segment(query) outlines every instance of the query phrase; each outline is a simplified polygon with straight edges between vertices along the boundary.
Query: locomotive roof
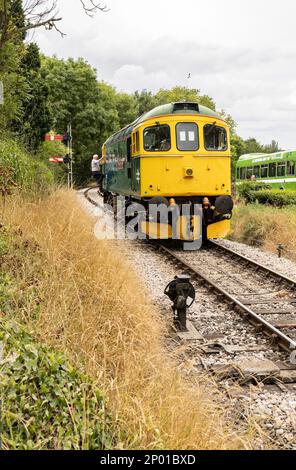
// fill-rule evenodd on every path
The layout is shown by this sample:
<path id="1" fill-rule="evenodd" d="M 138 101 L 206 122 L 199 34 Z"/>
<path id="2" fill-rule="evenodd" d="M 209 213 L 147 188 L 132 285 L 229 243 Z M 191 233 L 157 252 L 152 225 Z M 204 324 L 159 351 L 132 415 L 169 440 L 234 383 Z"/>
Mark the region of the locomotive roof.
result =
<path id="1" fill-rule="evenodd" d="M 174 103 L 170 103 L 158 106 L 154 108 L 150 111 L 142 115 L 136 122 L 137 124 L 142 122 L 146 120 L 157 116 L 175 114 L 183 114 L 195 115 L 193 114 L 202 115 L 206 115 L 214 117 L 221 118 L 218 113 L 208 108 L 197 103 L 183 102 L 176 102 Z"/>
<path id="2" fill-rule="evenodd" d="M 165 115 L 182 114 L 195 115 L 204 115 L 218 118 L 223 120 L 219 114 L 211 109 L 197 103 L 189 102 L 174 102 L 158 106 L 147 112 L 138 118 L 132 123 L 127 126 L 114 134 L 108 138 L 105 144 L 117 141 L 118 139 L 123 138 L 130 136 L 133 129 L 136 125 L 147 120 L 151 118 L 160 116 Z"/>

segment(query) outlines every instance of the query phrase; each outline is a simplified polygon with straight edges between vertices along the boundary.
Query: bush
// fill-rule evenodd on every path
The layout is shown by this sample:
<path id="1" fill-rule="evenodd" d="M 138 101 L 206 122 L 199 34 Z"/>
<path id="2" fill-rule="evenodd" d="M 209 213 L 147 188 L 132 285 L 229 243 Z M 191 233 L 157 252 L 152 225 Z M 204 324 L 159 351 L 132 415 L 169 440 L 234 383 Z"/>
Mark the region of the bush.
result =
<path id="1" fill-rule="evenodd" d="M 266 205 L 267 204 L 277 207 L 281 207 L 289 205 L 296 205 L 296 191 L 282 190 L 277 191 L 273 190 L 267 190 L 265 191 L 251 191 L 249 201 L 247 202 L 255 202 Z"/>
<path id="2" fill-rule="evenodd" d="M 2 353 L 0 374 L 1 398 L 1 439 L 3 448 L 11 450 L 60 449 L 89 449 L 100 450 L 112 447 L 112 435 L 110 431 L 111 419 L 105 411 L 104 399 L 101 393 L 93 384 L 91 380 L 70 366 L 61 354 L 36 343 L 28 332 L 19 324 L 0 318 L 0 338 Z"/>
<path id="3" fill-rule="evenodd" d="M 247 203 L 257 203 L 266 205 L 267 204 L 277 207 L 281 207 L 296 204 L 296 191 L 286 190 L 272 190 L 270 185 L 258 182 L 245 182 L 238 186 L 238 191 L 239 197 Z"/>
<path id="4" fill-rule="evenodd" d="M 245 200 L 247 202 L 251 202 L 252 198 L 252 194 L 254 191 L 258 191 L 267 190 L 271 189 L 271 186 L 267 184 L 259 182 L 255 182 L 247 181 L 237 186 L 237 191 L 240 198 Z"/>
<path id="5" fill-rule="evenodd" d="M 33 157 L 24 150 L 18 143 L 11 139 L 7 138 L 2 138 L 0 141 L 0 192 L 5 193 L 11 191 L 15 186 L 27 193 L 33 193 L 48 192 L 54 183 L 54 178 L 53 174 L 47 165 L 38 159 L 38 157 Z"/>

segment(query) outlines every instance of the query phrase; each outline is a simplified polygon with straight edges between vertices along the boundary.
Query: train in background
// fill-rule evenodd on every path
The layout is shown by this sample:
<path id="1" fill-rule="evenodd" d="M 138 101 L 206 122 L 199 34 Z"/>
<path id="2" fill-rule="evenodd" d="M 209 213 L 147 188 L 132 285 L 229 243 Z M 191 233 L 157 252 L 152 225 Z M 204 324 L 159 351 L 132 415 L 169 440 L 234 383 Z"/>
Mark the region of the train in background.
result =
<path id="1" fill-rule="evenodd" d="M 261 182 L 270 186 L 271 189 L 287 189 L 296 190 L 296 151 L 284 151 L 271 154 L 254 154 L 242 155 L 239 159 L 236 165 L 236 183 L 240 184 L 247 181 L 254 181 Z"/>
<path id="2" fill-rule="evenodd" d="M 203 237 L 212 238 L 226 237 L 230 230 L 230 222 L 233 206 L 231 195 L 231 162 L 229 126 L 218 113 L 196 103 L 177 102 L 159 106 L 146 113 L 129 125 L 109 137 L 102 147 L 102 168 L 103 178 L 101 187 L 105 202 L 114 206 L 117 196 L 125 196 L 126 206 L 135 202 L 141 203 L 145 208 L 147 215 L 141 223 L 141 232 L 154 239 L 171 239 L 173 231 L 169 221 L 165 224 L 158 220 L 150 220 L 149 215 L 149 206 L 162 203 L 169 207 L 176 206 L 180 207 L 179 234 L 180 240 L 193 241 L 197 238 L 202 224 Z M 192 214 L 189 232 L 182 230 L 182 207 L 185 203 L 193 207 L 199 203 L 203 208 L 201 217 L 196 217 Z"/>

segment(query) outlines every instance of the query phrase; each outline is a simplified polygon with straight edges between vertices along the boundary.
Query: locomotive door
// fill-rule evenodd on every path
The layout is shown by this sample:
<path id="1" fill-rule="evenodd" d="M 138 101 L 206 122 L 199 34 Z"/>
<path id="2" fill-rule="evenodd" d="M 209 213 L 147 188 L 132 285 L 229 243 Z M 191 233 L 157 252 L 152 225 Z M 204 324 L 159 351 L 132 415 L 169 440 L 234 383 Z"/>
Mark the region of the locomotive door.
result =
<path id="1" fill-rule="evenodd" d="M 139 131 L 137 131 L 132 133 L 132 137 L 131 142 L 132 143 L 131 148 L 132 157 L 131 158 L 131 188 L 133 192 L 139 193 L 140 191 L 140 144 Z"/>
<path id="2" fill-rule="evenodd" d="M 127 175 L 129 185 L 131 185 L 132 174 L 131 161 L 131 155 L 132 147 L 131 149 L 132 143 L 131 137 L 128 137 L 127 142 L 126 140 L 127 150 L 127 155 L 126 172 L 127 170 L 126 177 Z"/>
<path id="3" fill-rule="evenodd" d="M 132 184 L 131 186 L 132 190 L 139 194 L 140 190 L 140 157 L 133 157 L 132 160 Z"/>

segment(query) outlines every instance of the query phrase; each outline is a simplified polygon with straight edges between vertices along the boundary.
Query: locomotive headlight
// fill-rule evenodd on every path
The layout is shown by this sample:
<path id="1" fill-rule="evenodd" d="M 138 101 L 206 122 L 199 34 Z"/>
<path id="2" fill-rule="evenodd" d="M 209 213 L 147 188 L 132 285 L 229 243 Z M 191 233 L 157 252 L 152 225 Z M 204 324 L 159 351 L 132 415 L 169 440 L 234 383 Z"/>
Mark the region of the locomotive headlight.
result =
<path id="1" fill-rule="evenodd" d="M 193 169 L 191 168 L 184 168 L 184 176 L 187 177 L 193 177 L 194 173 Z"/>

